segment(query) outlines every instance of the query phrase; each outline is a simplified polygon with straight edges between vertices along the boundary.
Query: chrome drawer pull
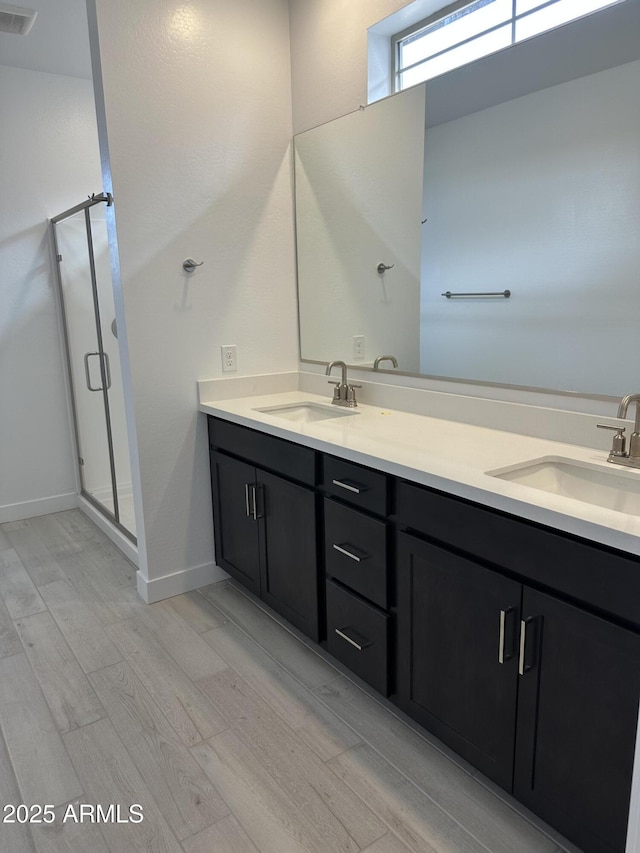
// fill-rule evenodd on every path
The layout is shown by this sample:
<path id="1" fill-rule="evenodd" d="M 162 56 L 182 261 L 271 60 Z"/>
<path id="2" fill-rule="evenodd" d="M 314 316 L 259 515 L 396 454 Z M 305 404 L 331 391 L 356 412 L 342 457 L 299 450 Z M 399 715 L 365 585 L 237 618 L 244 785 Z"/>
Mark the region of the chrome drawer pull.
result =
<path id="1" fill-rule="evenodd" d="M 520 638 L 519 661 L 519 665 L 518 669 L 520 676 L 524 675 L 524 663 L 525 649 L 526 629 L 526 625 L 525 621 L 521 620 L 520 627 Z"/>
<path id="2" fill-rule="evenodd" d="M 526 645 L 527 643 L 527 628 L 531 623 L 535 628 L 533 643 L 533 656 L 537 657 L 537 646 L 539 637 L 536 617 L 529 617 L 521 621 L 520 626 L 520 634 L 519 665 L 518 669 L 519 675 L 523 676 L 534 668 L 536 662 L 527 663 Z"/>
<path id="3" fill-rule="evenodd" d="M 246 516 L 251 518 L 251 513 L 249 501 L 249 488 L 250 488 L 249 484 L 245 484 L 244 489 L 245 487 L 245 500 Z"/>
<path id="4" fill-rule="evenodd" d="M 350 644 L 355 647 L 358 651 L 362 651 L 370 645 L 370 643 L 366 643 L 364 646 L 358 643 L 346 634 L 343 630 L 336 628 L 335 633 Z"/>
<path id="5" fill-rule="evenodd" d="M 332 483 L 337 486 L 356 494 L 359 494 L 366 490 L 366 488 L 360 488 L 344 481 L 333 479 Z"/>
<path id="6" fill-rule="evenodd" d="M 339 545 L 334 543 L 333 545 L 333 549 L 344 555 L 357 562 L 362 562 L 362 560 L 367 558 L 368 554 L 361 557 L 357 555 L 343 547 Z"/>
<path id="7" fill-rule="evenodd" d="M 513 656 L 512 653 L 505 654 L 505 640 L 507 616 L 515 611 L 513 607 L 509 607 L 500 611 L 499 634 L 499 646 L 498 661 L 500 664 L 504 664 L 505 660 L 509 660 Z M 513 641 L 511 641 L 511 646 L 513 645 Z"/>
<path id="8" fill-rule="evenodd" d="M 251 486 L 252 496 L 252 517 L 256 521 L 264 517 L 264 495 L 262 491 L 264 485 L 259 483 Z M 259 489 L 261 496 L 261 508 L 258 507 L 258 495 Z"/>
<path id="9" fill-rule="evenodd" d="M 504 664 L 504 651 L 505 629 L 505 611 L 501 609 L 500 614 L 499 639 L 499 650 L 498 661 L 500 664 Z"/>

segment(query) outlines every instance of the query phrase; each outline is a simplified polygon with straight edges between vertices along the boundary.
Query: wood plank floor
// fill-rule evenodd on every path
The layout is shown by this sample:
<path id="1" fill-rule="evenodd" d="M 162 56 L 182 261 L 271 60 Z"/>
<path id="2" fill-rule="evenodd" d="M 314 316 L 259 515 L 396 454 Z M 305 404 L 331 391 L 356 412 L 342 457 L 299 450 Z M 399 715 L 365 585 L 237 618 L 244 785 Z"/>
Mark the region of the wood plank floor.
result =
<path id="1" fill-rule="evenodd" d="M 577 850 L 342 669 L 233 582 L 224 582 L 147 607 L 137 599 L 133 567 L 83 513 L 73 511 L 0 525 L 0 804 L 54 805 L 56 818 L 52 825 L 0 823 L 0 851 L 10 853 L 378 853 L 557 853 Z M 131 804 L 140 804 L 145 819 L 138 823 L 126 822 Z M 112 813 L 108 822 L 91 820 L 98 805 Z"/>

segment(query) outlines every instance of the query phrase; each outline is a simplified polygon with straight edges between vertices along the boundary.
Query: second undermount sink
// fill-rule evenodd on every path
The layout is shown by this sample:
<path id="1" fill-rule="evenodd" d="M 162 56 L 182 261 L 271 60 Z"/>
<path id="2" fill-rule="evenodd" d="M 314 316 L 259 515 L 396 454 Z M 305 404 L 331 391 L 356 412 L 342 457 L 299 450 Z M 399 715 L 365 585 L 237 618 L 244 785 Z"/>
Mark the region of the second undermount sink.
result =
<path id="1" fill-rule="evenodd" d="M 600 465 L 587 463 L 560 457 L 545 457 L 487 472 L 487 475 L 551 493 L 631 515 L 640 515 L 640 472 L 618 469 L 611 465 L 610 469 Z"/>
<path id="2" fill-rule="evenodd" d="M 254 410 L 290 421 L 300 423 L 306 423 L 341 418 L 359 414 L 351 409 L 338 407 L 331 404 L 325 405 L 310 401 L 305 401 L 275 406 L 258 408 Z"/>

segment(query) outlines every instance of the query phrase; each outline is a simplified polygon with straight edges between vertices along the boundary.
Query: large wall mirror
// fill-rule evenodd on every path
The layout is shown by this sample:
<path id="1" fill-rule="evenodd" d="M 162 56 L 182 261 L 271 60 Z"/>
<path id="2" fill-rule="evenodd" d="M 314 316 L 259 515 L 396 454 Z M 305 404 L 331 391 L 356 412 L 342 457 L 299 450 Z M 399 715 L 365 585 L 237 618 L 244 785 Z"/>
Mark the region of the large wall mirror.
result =
<path id="1" fill-rule="evenodd" d="M 449 379 L 617 397 L 640 388 L 640 0 L 627 0 L 296 136 L 295 155 L 301 360 L 323 362 L 339 358 L 356 367 L 372 368 L 377 356 L 394 355 L 400 372 Z"/>

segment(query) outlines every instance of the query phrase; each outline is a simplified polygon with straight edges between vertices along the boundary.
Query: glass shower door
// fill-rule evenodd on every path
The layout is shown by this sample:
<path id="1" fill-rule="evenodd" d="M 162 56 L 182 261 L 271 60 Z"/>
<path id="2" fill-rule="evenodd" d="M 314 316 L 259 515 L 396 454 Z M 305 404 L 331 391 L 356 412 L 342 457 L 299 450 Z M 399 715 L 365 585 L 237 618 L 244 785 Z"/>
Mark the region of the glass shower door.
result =
<path id="1" fill-rule="evenodd" d="M 110 432 L 114 466 L 114 487 L 119 523 L 135 534 L 135 517 L 133 508 L 132 481 L 129 457 L 128 439 L 124 405 L 124 396 L 113 292 L 107 230 L 103 205 L 91 207 L 89 211 L 91 228 L 102 349 L 109 372 L 107 377 Z M 113 499 L 108 501 L 105 496 L 104 503 L 114 511 Z"/>
<path id="2" fill-rule="evenodd" d="M 135 519 L 133 508 L 127 435 L 108 246 L 103 203 L 108 197 L 98 197 L 52 219 L 69 370 L 82 494 L 129 537 L 135 541 Z"/>

